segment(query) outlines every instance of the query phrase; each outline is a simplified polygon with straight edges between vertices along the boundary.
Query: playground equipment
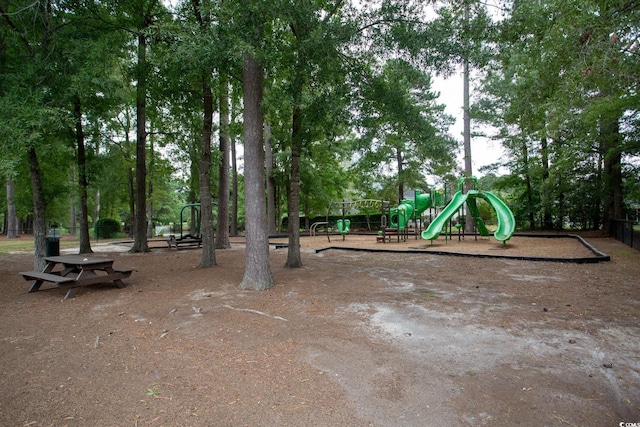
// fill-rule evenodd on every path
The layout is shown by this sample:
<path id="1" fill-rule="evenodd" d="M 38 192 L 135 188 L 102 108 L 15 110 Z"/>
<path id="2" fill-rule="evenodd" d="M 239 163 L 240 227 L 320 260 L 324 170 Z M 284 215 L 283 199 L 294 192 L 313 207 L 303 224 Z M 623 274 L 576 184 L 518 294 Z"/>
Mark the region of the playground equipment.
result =
<path id="1" fill-rule="evenodd" d="M 476 202 L 478 198 L 485 200 L 495 210 L 498 222 L 498 226 L 494 233 L 494 238 L 504 243 L 511 238 L 515 230 L 515 219 L 511 211 L 502 200 L 490 192 L 472 189 L 463 194 L 464 176 L 458 180 L 458 190 L 450 202 L 444 209 L 431 223 L 428 228 L 421 233 L 422 239 L 434 241 L 441 233 L 443 228 L 451 218 L 466 202 L 469 213 L 473 218 L 480 235 L 488 236 L 489 232 L 481 218 Z M 477 178 L 470 178 L 472 179 L 477 182 Z"/>
<path id="2" fill-rule="evenodd" d="M 350 233 L 351 224 L 351 220 L 345 217 L 348 215 L 352 215 L 354 210 L 361 211 L 375 210 L 377 212 L 381 212 L 389 208 L 390 203 L 384 200 L 372 199 L 363 199 L 352 201 L 338 201 L 332 200 L 327 210 L 326 221 L 315 223 L 311 226 L 313 236 L 317 225 L 324 225 L 326 229 L 327 240 L 331 243 L 330 234 L 330 230 L 333 223 L 332 216 L 335 218 L 335 212 L 342 218 L 335 220 L 335 227 L 342 236 L 345 241 L 345 236 Z M 385 221 L 384 214 L 381 218 L 381 222 Z M 368 222 L 368 213 L 367 215 L 367 224 Z"/>
<path id="3" fill-rule="evenodd" d="M 406 240 L 409 233 L 408 228 L 412 220 L 416 225 L 421 224 L 422 218 L 422 214 L 428 209 L 436 209 L 444 206 L 446 197 L 446 192 L 444 188 L 437 191 L 433 190 L 428 194 L 423 193 L 419 190 L 414 190 L 414 194 L 413 199 L 407 198 L 402 200 L 398 207 L 390 209 L 389 214 L 389 226 L 382 229 L 379 234 L 378 241 L 383 241 L 390 240 L 391 236 L 395 235 L 400 239 Z M 420 232 L 418 228 L 415 236 Z"/>
<path id="4" fill-rule="evenodd" d="M 401 203 L 398 207 L 391 209 L 389 222 L 391 228 L 396 228 L 400 230 L 403 230 L 407 228 L 409 221 L 418 217 L 427 209 L 432 206 L 432 199 L 431 194 L 421 194 L 419 190 L 415 190 L 415 195 L 414 200 L 408 199 L 403 199 Z"/>
<path id="5" fill-rule="evenodd" d="M 343 236 L 349 233 L 350 221 L 349 219 L 341 219 L 337 220 L 337 226 L 338 230 Z"/>
<path id="6" fill-rule="evenodd" d="M 170 235 L 167 241 L 169 248 L 174 248 L 178 250 L 180 246 L 197 247 L 199 248 L 202 244 L 202 237 L 200 233 L 200 211 L 201 207 L 200 203 L 191 203 L 185 205 L 181 208 L 179 225 L 180 231 L 180 237 L 176 237 L 174 234 Z M 189 208 L 194 224 L 194 232 L 184 235 L 182 227 L 184 220 L 183 216 L 184 210 Z M 217 202 L 213 201 L 212 205 L 217 207 Z"/>
<path id="7" fill-rule="evenodd" d="M 406 240 L 409 230 L 410 221 L 421 222 L 422 214 L 428 209 L 435 208 L 437 212 L 442 209 L 430 223 L 427 229 L 421 232 L 419 227 L 415 232 L 416 240 L 419 234 L 424 240 L 435 240 L 442 233 L 443 229 L 451 219 L 467 203 L 467 214 L 473 218 L 479 234 L 483 236 L 491 235 L 481 218 L 476 199 L 483 199 L 496 211 L 498 226 L 493 235 L 496 240 L 505 242 L 511 238 L 515 229 L 515 220 L 511 211 L 502 200 L 490 192 L 473 189 L 463 194 L 463 186 L 466 180 L 470 179 L 477 183 L 477 178 L 473 177 L 469 178 L 461 177 L 458 181 L 458 188 L 450 202 L 446 203 L 447 198 L 446 189 L 424 193 L 419 190 L 415 190 L 413 199 L 403 199 L 397 207 L 391 208 L 391 203 L 383 200 L 368 199 L 352 201 L 331 201 L 327 212 L 326 221 L 314 223 L 311 228 L 311 234 L 315 235 L 316 226 L 325 225 L 328 240 L 330 243 L 331 215 L 332 211 L 335 228 L 342 235 L 343 241 L 350 230 L 352 224 L 350 219 L 346 218 L 346 214 L 353 215 L 353 210 L 376 209 L 381 212 L 380 223 L 381 228 L 376 240 L 384 242 L 390 240 L 392 236 L 397 236 L 398 240 Z M 455 227 L 460 231 L 461 227 L 458 223 Z M 341 218 L 336 220 L 336 211 Z"/>

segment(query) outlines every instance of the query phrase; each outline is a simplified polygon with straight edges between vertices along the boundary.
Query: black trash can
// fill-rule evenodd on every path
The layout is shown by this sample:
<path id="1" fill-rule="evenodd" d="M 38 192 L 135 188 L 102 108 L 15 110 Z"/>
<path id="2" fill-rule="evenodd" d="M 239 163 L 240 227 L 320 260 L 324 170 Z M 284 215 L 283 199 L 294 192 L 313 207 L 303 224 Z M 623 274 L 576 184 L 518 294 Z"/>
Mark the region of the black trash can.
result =
<path id="1" fill-rule="evenodd" d="M 60 243 L 59 245 L 60 238 L 58 237 L 46 237 L 46 245 L 45 256 L 49 257 L 50 256 L 59 256 L 60 254 Z"/>

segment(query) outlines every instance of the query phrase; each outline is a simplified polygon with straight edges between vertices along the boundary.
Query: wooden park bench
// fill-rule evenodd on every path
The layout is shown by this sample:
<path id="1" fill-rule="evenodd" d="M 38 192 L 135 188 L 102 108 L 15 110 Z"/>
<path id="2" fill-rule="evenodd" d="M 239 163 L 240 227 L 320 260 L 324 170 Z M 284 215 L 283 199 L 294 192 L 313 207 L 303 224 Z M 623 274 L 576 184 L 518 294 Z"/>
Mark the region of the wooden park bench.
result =
<path id="1" fill-rule="evenodd" d="M 173 234 L 167 241 L 169 249 L 174 248 L 179 251 L 180 246 L 193 247 L 201 248 L 202 243 L 202 238 L 196 237 L 190 235 L 186 235 L 180 238 L 176 238 Z"/>

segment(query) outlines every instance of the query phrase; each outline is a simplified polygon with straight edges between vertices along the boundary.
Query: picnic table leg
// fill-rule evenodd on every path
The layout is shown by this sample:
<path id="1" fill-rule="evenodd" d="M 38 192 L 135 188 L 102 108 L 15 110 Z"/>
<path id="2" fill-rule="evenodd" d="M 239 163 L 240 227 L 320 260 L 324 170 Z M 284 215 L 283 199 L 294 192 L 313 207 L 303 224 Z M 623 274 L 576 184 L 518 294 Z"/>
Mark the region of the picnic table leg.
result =
<path id="1" fill-rule="evenodd" d="M 36 279 L 31 286 L 28 291 L 28 293 L 30 293 L 38 291 L 40 287 L 43 283 L 44 281 L 40 279 Z"/>
<path id="2" fill-rule="evenodd" d="M 118 288 L 125 288 L 126 286 L 122 281 L 121 279 L 114 279 L 113 281 Z M 116 274 L 116 272 L 111 266 L 110 268 L 106 268 L 105 270 L 108 274 L 109 275 Z"/>
<path id="3" fill-rule="evenodd" d="M 38 291 L 40 287 L 44 282 L 44 280 L 40 279 L 36 279 L 31 286 L 28 291 L 28 293 L 30 293 Z M 49 262 L 48 262 L 42 272 L 45 273 L 51 273 L 55 267 L 55 263 Z"/>
<path id="4" fill-rule="evenodd" d="M 76 294 L 79 288 L 80 287 L 73 287 L 69 289 L 65 295 L 63 300 L 67 300 L 69 298 L 73 298 Z"/>
<path id="5" fill-rule="evenodd" d="M 119 288 L 125 288 L 126 286 L 122 281 L 121 279 L 116 279 L 112 281 L 116 284 L 116 286 Z"/>

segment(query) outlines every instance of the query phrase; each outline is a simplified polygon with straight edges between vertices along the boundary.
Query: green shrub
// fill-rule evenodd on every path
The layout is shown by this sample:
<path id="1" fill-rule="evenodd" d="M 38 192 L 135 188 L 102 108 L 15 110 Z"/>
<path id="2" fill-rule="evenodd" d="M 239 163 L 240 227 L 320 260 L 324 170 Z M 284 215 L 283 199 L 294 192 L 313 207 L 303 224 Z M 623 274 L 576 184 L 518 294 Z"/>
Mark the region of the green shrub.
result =
<path id="1" fill-rule="evenodd" d="M 112 238 L 116 236 L 120 231 L 120 222 L 114 219 L 110 218 L 102 218 L 97 221 L 94 229 L 95 233 L 98 238 Z"/>

